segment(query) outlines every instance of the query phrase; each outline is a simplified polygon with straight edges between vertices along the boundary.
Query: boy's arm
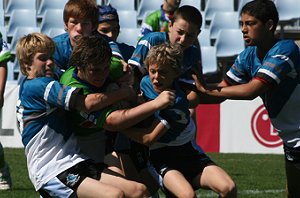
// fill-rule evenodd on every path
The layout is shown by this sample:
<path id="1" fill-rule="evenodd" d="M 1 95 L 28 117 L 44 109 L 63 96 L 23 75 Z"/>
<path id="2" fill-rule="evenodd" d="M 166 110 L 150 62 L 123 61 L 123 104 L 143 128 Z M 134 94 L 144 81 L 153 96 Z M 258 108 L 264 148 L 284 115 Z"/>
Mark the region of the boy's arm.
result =
<path id="1" fill-rule="evenodd" d="M 165 108 L 170 105 L 174 104 L 175 98 L 175 93 L 171 91 L 163 91 L 158 97 L 153 100 L 147 102 L 137 106 L 130 109 L 125 109 L 113 111 L 111 114 L 109 114 L 103 127 L 105 129 L 111 131 L 120 131 L 135 125 L 136 124 L 152 115 L 153 114 L 157 111 Z"/>
<path id="2" fill-rule="evenodd" d="M 77 111 L 81 111 L 89 113 L 90 112 L 96 111 L 102 109 L 119 101 L 124 100 L 129 97 L 131 97 L 135 96 L 135 94 L 134 90 L 130 87 L 125 86 L 115 91 L 102 93 L 96 93 L 85 95 L 77 94 L 75 100 L 75 104 L 74 106 Z"/>
<path id="3" fill-rule="evenodd" d="M 167 132 L 168 129 L 165 124 L 164 124 L 158 120 L 155 120 L 150 127 L 141 128 L 137 127 L 132 127 L 128 129 L 127 129 L 120 131 L 134 141 L 143 144 L 147 146 L 149 146 L 155 142 L 156 142 L 157 139 Z"/>

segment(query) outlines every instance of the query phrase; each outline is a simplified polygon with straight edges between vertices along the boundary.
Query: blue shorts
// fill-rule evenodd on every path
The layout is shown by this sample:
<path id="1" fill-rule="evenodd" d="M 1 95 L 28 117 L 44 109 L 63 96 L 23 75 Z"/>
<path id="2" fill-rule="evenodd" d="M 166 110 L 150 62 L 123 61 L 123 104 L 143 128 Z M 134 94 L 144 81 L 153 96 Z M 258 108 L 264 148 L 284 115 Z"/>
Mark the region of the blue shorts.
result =
<path id="1" fill-rule="evenodd" d="M 90 160 L 86 160 L 81 162 L 70 168 L 61 173 L 46 183 L 39 191 L 41 197 L 46 198 L 57 197 L 61 198 L 72 197 L 76 197 L 76 193 L 75 193 L 78 187 L 85 178 L 88 177 L 98 180 L 99 180 L 102 172 L 109 173 L 110 173 L 110 170 L 106 169 L 106 165 L 101 163 L 96 164 L 94 161 Z"/>
<path id="2" fill-rule="evenodd" d="M 210 165 L 215 164 L 205 153 L 199 151 L 195 148 L 191 142 L 190 142 L 180 146 L 170 146 L 157 149 L 150 151 L 150 161 L 155 168 L 158 173 L 163 177 L 169 170 L 177 170 L 183 174 L 190 183 L 195 177 L 201 173 L 206 166 Z"/>

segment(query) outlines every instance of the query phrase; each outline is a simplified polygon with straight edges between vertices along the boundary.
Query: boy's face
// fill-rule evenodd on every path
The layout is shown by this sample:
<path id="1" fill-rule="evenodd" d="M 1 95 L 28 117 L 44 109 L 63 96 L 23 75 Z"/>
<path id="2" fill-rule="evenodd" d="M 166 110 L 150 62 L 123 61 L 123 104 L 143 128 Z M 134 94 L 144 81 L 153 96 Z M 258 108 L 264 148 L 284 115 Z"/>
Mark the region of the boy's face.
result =
<path id="1" fill-rule="evenodd" d="M 98 29 L 97 29 L 99 33 L 103 34 L 109 37 L 114 41 L 116 41 L 119 34 L 119 22 L 117 21 L 106 21 L 108 22 L 103 22 L 98 24 Z"/>
<path id="2" fill-rule="evenodd" d="M 106 62 L 105 64 L 104 62 L 100 64 L 92 64 L 88 65 L 84 68 L 79 68 L 78 66 L 78 77 L 83 80 L 92 85 L 99 88 L 102 87 L 108 76 L 109 72 L 109 66 L 110 62 Z"/>
<path id="3" fill-rule="evenodd" d="M 264 24 L 259 20 L 253 16 L 250 15 L 246 13 L 243 13 L 241 16 L 241 29 L 243 34 L 244 40 L 246 45 L 251 46 L 263 45 L 264 41 L 271 35 L 269 34 L 273 34 L 271 30 L 272 28 L 272 21 L 268 22 Z"/>
<path id="4" fill-rule="evenodd" d="M 66 28 L 70 38 L 71 44 L 73 46 L 75 46 L 76 41 L 76 37 L 81 36 L 79 35 L 85 36 L 89 36 L 94 30 L 92 23 L 90 20 L 78 19 L 71 17 L 70 17 L 68 21 L 65 25 L 65 29 Z"/>
<path id="5" fill-rule="evenodd" d="M 53 74 L 54 66 L 55 66 L 51 55 L 47 53 L 43 53 L 39 52 L 34 55 L 31 65 L 29 65 L 25 64 L 27 73 L 28 73 L 28 79 L 32 79 L 38 77 L 45 77 L 45 76 L 49 77 L 53 77 L 54 73 Z"/>
<path id="6" fill-rule="evenodd" d="M 174 69 L 166 65 L 167 66 L 160 65 L 162 66 L 160 66 L 156 64 L 150 64 L 148 69 L 149 75 L 152 85 L 154 89 L 157 93 L 160 93 L 165 90 L 170 89 L 171 89 L 174 81 L 178 76 Z"/>
<path id="7" fill-rule="evenodd" d="M 190 23 L 185 20 L 181 18 L 179 18 L 172 24 L 173 23 L 169 23 L 169 39 L 172 44 L 176 43 L 180 44 L 183 48 L 183 50 L 187 49 L 189 47 L 195 42 L 200 31 L 199 31 L 198 27 L 194 24 Z"/>

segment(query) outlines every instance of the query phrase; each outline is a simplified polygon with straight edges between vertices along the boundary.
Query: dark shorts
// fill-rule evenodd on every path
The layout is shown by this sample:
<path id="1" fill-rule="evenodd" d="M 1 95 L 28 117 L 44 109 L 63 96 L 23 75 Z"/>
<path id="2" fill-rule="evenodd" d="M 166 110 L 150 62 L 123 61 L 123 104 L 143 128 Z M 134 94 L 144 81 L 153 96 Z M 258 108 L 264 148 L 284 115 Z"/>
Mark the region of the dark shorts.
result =
<path id="1" fill-rule="evenodd" d="M 153 165 L 158 173 L 159 173 L 163 178 L 167 171 L 172 170 L 177 170 L 183 174 L 190 183 L 197 175 L 201 173 L 206 166 L 210 165 L 215 164 L 205 153 L 200 152 L 194 148 L 191 142 L 190 142 L 180 146 L 170 146 L 158 149 L 152 150 L 150 152 L 150 161 Z"/>
<path id="2" fill-rule="evenodd" d="M 285 159 L 287 163 L 290 163 L 297 167 L 299 170 L 300 168 L 300 148 L 292 148 L 285 145 L 284 146 L 284 151 Z"/>
<path id="3" fill-rule="evenodd" d="M 57 196 L 58 197 L 76 197 L 75 193 L 78 187 L 82 182 L 87 177 L 99 180 L 101 176 L 101 173 L 105 173 L 114 175 L 118 176 L 120 175 L 106 168 L 108 166 L 102 163 L 96 163 L 92 160 L 87 160 L 81 162 L 57 175 L 57 177 L 52 179 L 42 187 L 43 188 L 39 190 L 40 195 L 44 198 L 52 197 L 53 194 Z"/>

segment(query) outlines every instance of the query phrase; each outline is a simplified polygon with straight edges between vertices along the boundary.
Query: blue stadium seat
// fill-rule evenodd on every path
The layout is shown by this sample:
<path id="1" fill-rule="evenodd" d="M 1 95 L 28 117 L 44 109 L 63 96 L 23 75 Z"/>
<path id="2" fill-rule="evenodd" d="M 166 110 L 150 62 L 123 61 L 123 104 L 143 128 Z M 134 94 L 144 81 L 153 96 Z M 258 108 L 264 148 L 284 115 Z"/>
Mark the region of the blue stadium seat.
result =
<path id="1" fill-rule="evenodd" d="M 125 43 L 132 46 L 136 47 L 138 39 L 140 32 L 140 28 L 121 28 L 120 31 L 120 33 L 117 39 L 117 42 L 121 43 Z"/>
<path id="2" fill-rule="evenodd" d="M 41 3 L 38 9 L 37 13 L 37 17 L 42 17 L 47 9 L 59 9 L 63 10 L 65 5 L 68 0 L 41 0 Z"/>
<path id="3" fill-rule="evenodd" d="M 187 5 L 189 5 L 195 7 L 200 11 L 201 9 L 201 0 L 181 0 L 180 6 Z"/>
<path id="4" fill-rule="evenodd" d="M 216 47 L 212 46 L 201 46 L 201 57 L 203 72 L 203 74 L 214 73 L 218 71 L 217 58 L 216 51 Z"/>
<path id="5" fill-rule="evenodd" d="M 0 26 L 0 31 L 2 35 L 2 39 L 7 42 L 7 34 L 6 27 L 2 26 Z"/>
<path id="6" fill-rule="evenodd" d="M 203 46 L 211 46 L 210 31 L 209 29 L 202 29 L 199 35 L 198 36 L 198 40 L 200 44 L 201 48 Z"/>
<path id="7" fill-rule="evenodd" d="M 12 11 L 7 27 L 7 36 L 10 37 L 14 34 L 15 29 L 18 27 L 37 27 L 37 21 L 36 14 L 35 10 L 23 9 L 17 9 Z"/>
<path id="8" fill-rule="evenodd" d="M 239 16 L 237 12 L 216 12 L 213 17 L 209 27 L 211 40 L 212 39 L 216 39 L 216 38 L 218 34 L 221 29 L 230 28 L 234 28 L 239 29 Z"/>
<path id="9" fill-rule="evenodd" d="M 5 26 L 4 12 L 5 11 L 0 9 L 0 25 L 1 27 Z M 0 0 L 0 1 L 1 1 L 2 0 Z"/>
<path id="10" fill-rule="evenodd" d="M 280 34 L 283 39 L 284 35 L 284 27 L 287 25 L 293 25 L 298 21 L 299 23 L 300 15 L 300 0 L 283 0 L 285 1 L 279 0 L 275 0 L 274 2 L 277 8 L 279 15 Z"/>
<path id="11" fill-rule="evenodd" d="M 63 14 L 63 10 L 59 9 L 47 9 L 42 17 L 41 26 L 41 32 L 45 34 L 49 35 L 50 33 L 51 28 L 64 28 Z"/>
<path id="12" fill-rule="evenodd" d="M 121 28 L 137 28 L 137 12 L 134 10 L 135 11 L 123 10 L 122 11 L 118 11 L 119 19 L 119 23 Z"/>
<path id="13" fill-rule="evenodd" d="M 217 52 L 217 57 L 224 58 L 228 58 L 233 57 L 237 55 L 245 49 L 245 46 L 242 33 L 241 30 L 237 29 L 221 29 L 219 33 L 217 38 L 216 39 L 215 45 Z"/>
<path id="14" fill-rule="evenodd" d="M 17 27 L 13 34 L 12 39 L 10 43 L 10 49 L 12 54 L 16 54 L 16 46 L 17 42 L 21 37 L 30 33 L 36 32 L 40 32 L 40 28 L 38 27 Z"/>
<path id="15" fill-rule="evenodd" d="M 133 0 L 109 0 L 107 4 L 107 5 L 110 4 L 115 8 L 116 8 L 118 12 L 124 10 L 129 10 L 134 11 L 135 9 L 135 1 Z"/>
<path id="16" fill-rule="evenodd" d="M 145 13 L 150 10 L 150 11 L 153 10 L 157 10 L 161 8 L 159 7 L 163 4 L 163 0 L 141 0 L 138 7 L 137 12 L 137 19 L 139 20 L 143 20 L 145 16 Z"/>
<path id="17" fill-rule="evenodd" d="M 224 11 L 229 12 L 233 12 L 234 10 L 234 0 L 207 0 L 204 12 L 206 13 L 205 18 L 206 21 L 211 21 L 213 17 L 213 15 L 217 12 Z"/>
<path id="18" fill-rule="evenodd" d="M 5 16 L 10 17 L 11 14 L 13 10 L 18 9 L 25 9 L 34 10 L 35 13 L 36 11 L 36 1 L 34 0 L 9 0 L 7 5 L 5 9 Z"/>

